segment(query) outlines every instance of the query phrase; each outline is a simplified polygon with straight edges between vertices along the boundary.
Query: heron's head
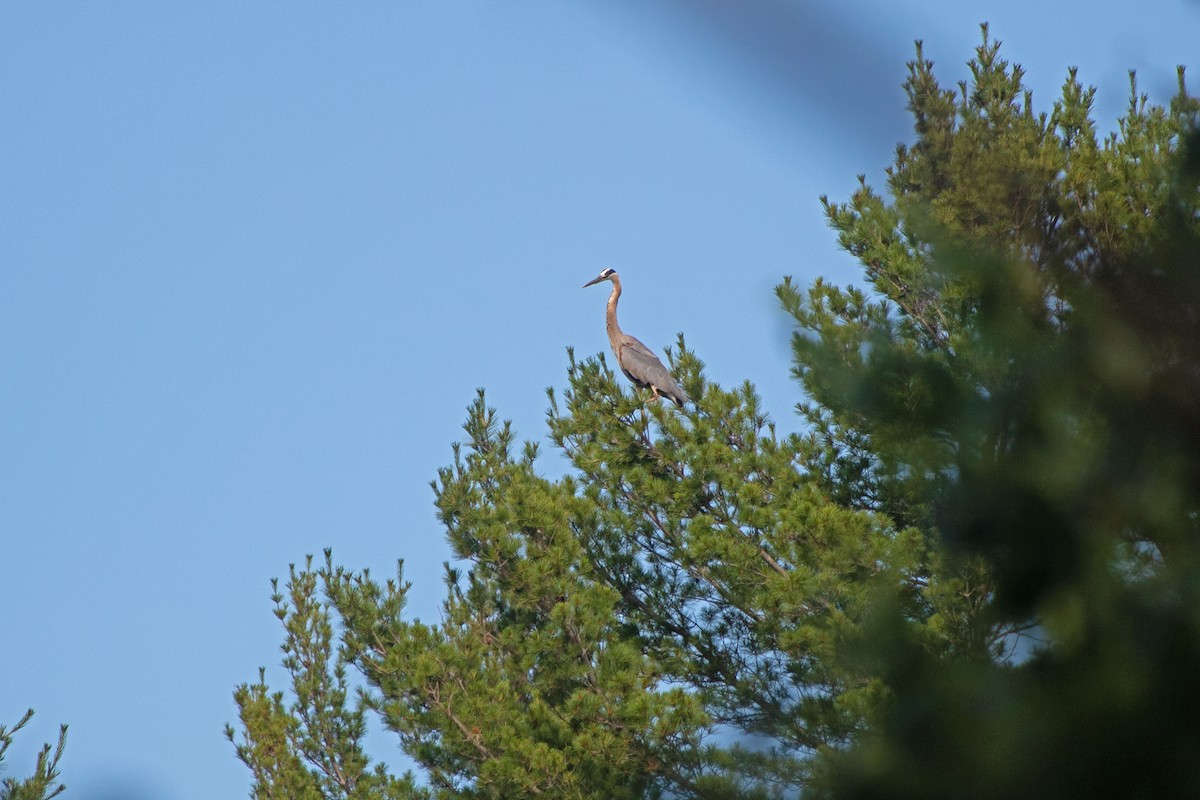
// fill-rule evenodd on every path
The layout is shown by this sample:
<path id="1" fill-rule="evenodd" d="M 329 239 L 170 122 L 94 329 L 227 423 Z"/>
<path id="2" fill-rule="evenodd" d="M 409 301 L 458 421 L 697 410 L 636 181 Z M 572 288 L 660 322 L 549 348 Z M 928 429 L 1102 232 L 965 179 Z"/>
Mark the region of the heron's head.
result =
<path id="1" fill-rule="evenodd" d="M 604 268 L 597 277 L 585 284 L 583 288 L 585 288 L 606 280 L 611 280 L 617 277 L 617 274 L 615 270 L 611 268 Z"/>

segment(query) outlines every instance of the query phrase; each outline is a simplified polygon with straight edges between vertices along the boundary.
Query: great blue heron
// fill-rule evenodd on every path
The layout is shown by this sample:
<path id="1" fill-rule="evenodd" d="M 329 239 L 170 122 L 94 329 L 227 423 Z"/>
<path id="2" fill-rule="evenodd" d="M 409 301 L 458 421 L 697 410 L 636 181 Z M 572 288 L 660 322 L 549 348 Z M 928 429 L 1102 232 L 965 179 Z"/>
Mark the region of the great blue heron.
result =
<path id="1" fill-rule="evenodd" d="M 621 331 L 616 317 L 617 303 L 622 291 L 620 280 L 616 271 L 606 267 L 597 277 L 585 284 L 585 288 L 606 280 L 612 282 L 612 290 L 607 302 L 606 315 L 606 327 L 611 346 L 620 368 L 627 378 L 638 387 L 651 389 L 656 397 L 668 397 L 681 408 L 688 399 L 665 366 L 648 347 L 637 339 Z"/>

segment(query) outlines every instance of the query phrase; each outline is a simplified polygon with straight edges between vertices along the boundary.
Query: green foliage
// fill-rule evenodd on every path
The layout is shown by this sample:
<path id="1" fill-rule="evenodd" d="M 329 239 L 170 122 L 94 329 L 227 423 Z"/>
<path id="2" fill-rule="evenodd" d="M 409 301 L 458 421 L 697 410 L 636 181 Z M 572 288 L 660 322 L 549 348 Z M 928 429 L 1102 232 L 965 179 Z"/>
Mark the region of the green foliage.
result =
<path id="1" fill-rule="evenodd" d="M 825 204 L 843 246 L 862 260 L 873 294 L 818 283 L 806 296 L 785 282 L 779 296 L 803 330 L 795 339 L 797 374 L 813 399 L 802 408 L 815 427 L 811 443 L 830 491 L 939 532 L 960 556 L 983 560 L 991 577 L 991 618 L 1001 623 L 1036 622 L 1042 645 L 1020 668 L 985 660 L 931 657 L 898 609 L 883 604 L 860 656 L 880 670 L 893 695 L 875 736 L 836 764 L 835 794 L 852 797 L 1194 795 L 1200 785 L 1200 723 L 1192 677 L 1200 667 L 1200 623 L 1195 589 L 1200 563 L 1200 207 L 1196 102 L 1183 87 L 1167 109 L 1151 105 L 1132 85 L 1130 105 L 1116 132 L 1099 142 L 1090 114 L 1094 90 L 1082 88 L 1072 70 L 1051 114 L 1035 114 L 1019 68 L 1004 61 L 985 30 L 968 83 L 943 91 L 919 49 L 906 86 L 916 120 L 917 144 L 899 148 L 886 201 L 864 183 L 847 204 Z M 864 471 L 852 476 L 836 469 L 840 454 L 853 453 Z"/>
<path id="2" fill-rule="evenodd" d="M 917 143 L 899 147 L 895 165 L 888 170 L 891 203 L 863 183 L 847 204 L 823 202 L 843 247 L 862 261 L 873 293 L 818 283 L 805 295 L 788 280 L 777 292 L 805 334 L 795 338 L 796 373 L 810 397 L 801 408 L 815 430 L 812 455 L 823 468 L 829 491 L 848 504 L 863 500 L 901 520 L 932 524 L 927 490 L 956 465 L 963 444 L 981 452 L 1005 444 L 984 430 L 997 396 L 1027 368 L 1055 375 L 1054 354 L 1040 351 L 1080 311 L 1080 288 L 1103 285 L 1088 299 L 1117 306 L 1086 311 L 1113 321 L 1090 346 L 1105 370 L 1127 370 L 1142 357 L 1120 326 L 1134 302 L 1140 317 L 1152 317 L 1187 279 L 1181 271 L 1152 282 L 1141 280 L 1128 266 L 1153 244 L 1172 191 L 1171 159 L 1194 105 L 1183 93 L 1168 110 L 1151 106 L 1135 91 L 1119 132 L 1098 143 L 1090 113 L 1095 90 L 1081 87 L 1072 69 L 1052 113 L 1035 115 L 1019 69 L 998 58 L 999 43 L 985 39 L 971 65 L 973 80 L 954 91 L 941 88 L 919 46 L 906 87 L 916 121 Z M 955 426 L 980 427 L 973 437 Z"/>
<path id="3" fill-rule="evenodd" d="M 291 572 L 287 597 L 276 593 L 291 700 L 260 681 L 237 690 L 243 733 L 236 751 L 253 773 L 255 797 L 771 797 L 805 790 L 851 796 L 1066 794 L 1083 785 L 1103 794 L 1103 773 L 1085 770 L 1130 759 L 1146 777 L 1112 785 L 1144 795 L 1197 788 L 1196 696 L 1186 681 L 1200 666 L 1198 391 L 1198 150 L 1182 146 L 1195 130 L 1196 103 L 1182 90 L 1168 109 L 1151 106 L 1136 90 L 1118 132 L 1100 141 L 1090 115 L 1094 94 L 1071 73 L 1051 113 L 1035 113 L 1019 68 L 1004 61 L 986 31 L 968 82 L 943 90 L 919 49 L 907 82 L 917 141 L 898 149 L 885 198 L 863 182 L 847 203 L 824 203 L 842 245 L 863 262 L 868 289 L 782 283 L 777 295 L 797 324 L 794 371 L 804 390 L 802 435 L 779 436 L 749 382 L 729 391 L 707 380 L 700 360 L 679 340 L 671 369 L 694 402 L 681 410 L 626 390 L 601 356 L 569 361 L 567 389 L 549 393 L 548 436 L 570 465 L 558 480 L 538 474 L 536 444 L 522 444 L 481 395 L 468 409 L 464 440 L 432 486 L 456 563 L 446 567 L 446 599 L 436 625 L 406 617 L 403 574 L 382 582 L 326 561 Z M 393 732 L 422 775 L 393 779 L 360 746 L 369 711 Z M 1028 635 L 1043 642 L 1036 652 L 1013 653 Z M 362 676 L 361 692 L 350 690 L 348 667 Z"/>
<path id="4" fill-rule="evenodd" d="M 330 576 L 328 552 L 324 571 L 314 572 L 310 557 L 302 571 L 291 566 L 286 596 L 278 591 L 277 581 L 272 581 L 276 617 L 284 624 L 283 665 L 289 675 L 294 702 L 286 706 L 282 692 L 270 692 L 261 669 L 258 683 L 239 685 L 234 695 L 242 725 L 242 736 L 239 742 L 231 725 L 226 727 L 226 735 L 235 745 L 237 756 L 250 768 L 254 779 L 253 796 L 258 800 L 305 800 L 323 798 L 354 800 L 394 800 L 424 797 L 408 774 L 400 779 L 391 777 L 382 763 L 369 770 L 369 761 L 361 745 L 366 732 L 366 701 L 361 695 L 350 701 L 346 653 L 333 647 L 334 630 L 330 604 L 318 595 L 318 582 Z"/>
<path id="5" fill-rule="evenodd" d="M 33 775 L 23 780 L 12 778 L 5 778 L 0 784 L 0 800 L 48 800 L 62 793 L 66 786 L 58 782 L 60 761 L 64 751 L 67 731 L 67 725 L 61 725 L 57 745 L 52 749 L 50 744 L 45 744 L 38 753 Z M 18 722 L 10 729 L 0 724 L 0 763 L 18 731 L 27 725 L 34 715 L 33 709 L 28 709 Z"/>
<path id="6" fill-rule="evenodd" d="M 927 538 L 877 514 L 832 503 L 806 476 L 798 459 L 802 438 L 776 436 L 749 384 L 729 392 L 704 380 L 700 362 L 681 345 L 675 367 L 697 404 L 682 413 L 623 391 L 602 357 L 569 363 L 570 387 L 560 400 L 551 392 L 550 435 L 575 467 L 559 481 L 536 474 L 534 444 L 517 447 L 514 434 L 479 397 L 468 411 L 467 440 L 433 484 L 441 520 L 460 566 L 448 567 L 441 623 L 430 625 L 405 618 L 403 580 L 379 581 L 332 565 L 292 573 L 290 606 L 277 599 L 287 633 L 284 651 L 296 701 L 289 707 L 261 683 L 238 690 L 246 739 L 237 752 L 255 773 L 257 796 L 352 796 L 333 764 L 353 762 L 341 772 L 358 776 L 367 766 L 357 744 L 363 709 L 375 710 L 425 776 L 429 793 L 439 797 L 728 797 L 785 794 L 808 780 L 811 754 L 852 741 L 881 694 L 880 681 L 837 657 L 844 642 L 859 636 L 874 594 L 901 586 L 905 611 L 934 653 L 954 651 L 982 605 L 954 579 L 942 580 Z M 357 666 L 370 690 L 349 713 L 343 666 Z M 337 664 L 330 670 L 331 612 L 341 627 Z"/>
<path id="7" fill-rule="evenodd" d="M 806 780 L 809 755 L 853 740 L 882 690 L 878 680 L 839 659 L 840 648 L 859 633 L 875 592 L 900 588 L 906 612 L 936 653 L 967 646 L 952 618 L 971 630 L 978 608 L 971 598 L 955 593 L 933 568 L 938 558 L 919 531 L 898 527 L 883 515 L 834 502 L 804 469 L 805 438 L 777 435 L 749 384 L 729 392 L 703 379 L 702 366 L 681 341 L 674 365 L 695 405 L 680 413 L 623 396 L 602 359 L 571 363 L 564 411 L 551 395 L 550 435 L 577 467 L 578 493 L 588 501 L 593 513 L 580 534 L 592 570 L 621 596 L 621 615 L 669 680 L 693 687 L 717 725 L 770 745 L 752 759 L 742 752 L 748 770 L 770 773 L 783 788 Z M 728 773 L 740 760 L 714 753 Z"/>
<path id="8" fill-rule="evenodd" d="M 448 597 L 438 626 L 405 621 L 394 585 L 381 586 L 364 577 L 336 570 L 331 593 L 345 621 L 347 647 L 370 684 L 380 689 L 374 705 L 389 728 L 399 733 L 403 747 L 425 770 L 439 796 L 643 797 L 673 777 L 678 752 L 695 748 L 704 720 L 696 698 L 682 689 L 660 686 L 654 669 L 616 617 L 616 592 L 594 579 L 583 558 L 574 527 L 593 513 L 586 501 L 574 495 L 571 482 L 555 483 L 538 476 L 533 469 L 535 448 L 529 444 L 516 456 L 511 426 L 499 424 L 481 395 L 468 412 L 466 449 L 455 447 L 454 465 L 441 470 L 434 486 L 440 515 L 457 558 L 466 561 L 467 569 L 447 568 Z"/>

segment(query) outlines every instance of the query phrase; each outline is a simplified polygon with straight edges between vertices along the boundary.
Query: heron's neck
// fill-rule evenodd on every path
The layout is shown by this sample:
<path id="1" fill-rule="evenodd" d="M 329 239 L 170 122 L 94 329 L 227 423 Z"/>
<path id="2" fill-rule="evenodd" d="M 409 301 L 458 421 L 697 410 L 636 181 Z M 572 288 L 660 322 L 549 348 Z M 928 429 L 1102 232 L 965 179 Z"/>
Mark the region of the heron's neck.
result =
<path id="1" fill-rule="evenodd" d="M 611 293 L 608 299 L 606 309 L 606 329 L 610 339 L 616 334 L 620 332 L 616 314 L 618 300 L 621 294 L 621 285 L 618 278 L 613 277 L 611 283 L 613 284 Z"/>

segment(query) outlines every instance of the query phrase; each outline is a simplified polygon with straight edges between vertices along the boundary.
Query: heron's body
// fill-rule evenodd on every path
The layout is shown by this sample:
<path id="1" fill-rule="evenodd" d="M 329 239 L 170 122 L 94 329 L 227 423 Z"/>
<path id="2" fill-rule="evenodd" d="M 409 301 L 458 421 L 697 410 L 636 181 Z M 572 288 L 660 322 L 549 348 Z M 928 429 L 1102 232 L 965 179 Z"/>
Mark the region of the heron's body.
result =
<path id="1" fill-rule="evenodd" d="M 688 398 L 664 365 L 650 349 L 636 338 L 621 331 L 617 319 L 617 304 L 622 291 L 619 277 L 613 269 L 604 269 L 597 278 L 585 284 L 585 288 L 608 279 L 612 284 L 612 290 L 607 302 L 606 313 L 606 329 L 614 355 L 621 370 L 630 381 L 640 388 L 650 388 L 656 396 L 669 398 L 682 408 Z"/>

